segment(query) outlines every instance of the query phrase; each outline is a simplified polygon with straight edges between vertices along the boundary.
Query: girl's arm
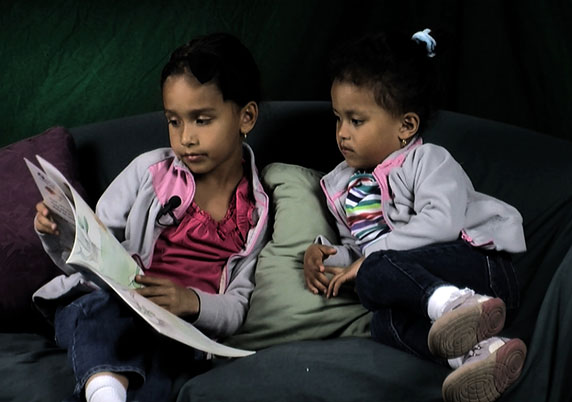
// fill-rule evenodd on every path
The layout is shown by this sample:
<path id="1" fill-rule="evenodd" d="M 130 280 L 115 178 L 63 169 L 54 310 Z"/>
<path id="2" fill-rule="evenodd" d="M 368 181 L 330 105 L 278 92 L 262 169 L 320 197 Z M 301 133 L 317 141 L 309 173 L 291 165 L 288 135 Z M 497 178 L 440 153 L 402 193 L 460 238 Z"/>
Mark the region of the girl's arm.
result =
<path id="1" fill-rule="evenodd" d="M 335 253 L 330 254 L 322 263 L 327 266 L 347 267 L 362 256 L 361 250 L 360 249 L 346 224 L 342 222 L 338 211 L 335 210 L 337 201 L 331 200 L 326 203 L 329 211 L 334 218 L 336 225 L 337 233 L 339 237 L 339 244 L 332 243 L 332 240 L 323 235 L 318 235 L 314 241 L 314 243 L 335 248 Z M 326 185 L 321 185 L 324 190 Z"/>
<path id="2" fill-rule="evenodd" d="M 336 221 L 336 226 L 341 240 L 341 244 L 333 244 L 329 239 L 322 235 L 317 236 L 314 243 L 329 246 L 334 248 L 336 252 L 330 255 L 323 261 L 324 265 L 329 266 L 345 267 L 348 266 L 362 256 L 362 255 L 351 234 L 344 224 Z"/>
<path id="3" fill-rule="evenodd" d="M 391 249 L 400 250 L 417 248 L 435 243 L 452 241 L 458 239 L 464 224 L 469 191 L 473 186 L 462 168 L 444 148 L 428 144 L 417 149 L 414 154 L 407 158 L 398 173 L 389 177 L 390 185 L 394 194 L 393 200 L 383 205 L 389 205 L 384 213 L 391 228 L 390 232 L 365 248 L 364 253 L 368 255 L 375 251 Z"/>
<path id="4" fill-rule="evenodd" d="M 258 252 L 253 252 L 247 257 L 240 261 L 234 269 L 234 273 L 224 294 L 212 294 L 204 292 L 198 289 L 193 289 L 199 298 L 200 310 L 197 318 L 192 324 L 208 335 L 216 339 L 223 339 L 235 333 L 243 323 L 246 316 L 246 312 L 248 308 L 250 296 L 254 288 L 254 269 L 257 259 Z"/>
<path id="5" fill-rule="evenodd" d="M 146 169 L 148 165 L 141 163 L 143 158 L 139 157 L 132 161 L 111 183 L 101 196 L 96 207 L 96 214 L 101 220 L 111 231 L 116 238 L 121 242 L 125 241 L 126 235 L 125 230 L 129 214 L 135 201 L 140 188 L 148 181 L 152 180 L 151 176 Z"/>

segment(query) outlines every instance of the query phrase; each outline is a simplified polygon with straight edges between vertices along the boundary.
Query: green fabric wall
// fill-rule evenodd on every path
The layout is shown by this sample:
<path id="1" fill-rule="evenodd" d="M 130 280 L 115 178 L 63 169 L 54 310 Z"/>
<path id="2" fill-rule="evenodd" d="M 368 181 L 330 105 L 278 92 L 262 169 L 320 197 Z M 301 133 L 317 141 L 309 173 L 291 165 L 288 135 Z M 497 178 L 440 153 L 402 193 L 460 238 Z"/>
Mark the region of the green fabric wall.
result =
<path id="1" fill-rule="evenodd" d="M 86 1 L 1 1 L 0 6 L 0 100 L 0 146 L 38 133 L 53 125 L 73 126 L 161 109 L 158 79 L 160 70 L 172 50 L 195 35 L 216 31 L 226 31 L 236 34 L 251 49 L 261 68 L 266 100 L 329 99 L 329 86 L 324 76 L 324 66 L 329 50 L 349 34 L 387 28 L 399 28 L 411 32 L 427 27 L 438 28 L 446 34 L 438 49 L 445 77 L 445 108 L 531 128 L 553 135 L 572 139 L 572 35 L 567 26 L 572 16 L 572 1 L 450 1 L 415 1 L 411 0 L 373 1 L 252 0 L 248 1 L 193 0 L 151 1 L 110 0 Z"/>

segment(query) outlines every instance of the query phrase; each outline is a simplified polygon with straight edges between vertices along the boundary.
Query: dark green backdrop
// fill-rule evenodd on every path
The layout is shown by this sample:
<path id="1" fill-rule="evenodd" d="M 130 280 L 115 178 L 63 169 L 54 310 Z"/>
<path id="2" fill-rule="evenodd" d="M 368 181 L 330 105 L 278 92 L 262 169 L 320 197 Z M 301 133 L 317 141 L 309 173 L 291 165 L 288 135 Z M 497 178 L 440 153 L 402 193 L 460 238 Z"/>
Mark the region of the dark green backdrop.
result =
<path id="1" fill-rule="evenodd" d="M 445 77 L 445 108 L 535 129 L 552 135 L 572 139 L 572 34 L 568 27 L 572 14 L 572 1 L 469 1 L 423 1 L 403 0 L 381 1 L 297 1 L 218 1 L 214 0 L 132 1 L 2 1 L 0 7 L 0 59 L 2 64 L 0 79 L 0 146 L 38 133 L 53 125 L 74 126 L 161 109 L 158 79 L 160 70 L 172 50 L 195 35 L 215 31 L 226 31 L 237 34 L 252 51 L 262 70 L 266 100 L 329 99 L 329 87 L 324 75 L 324 65 L 328 52 L 339 41 L 351 34 L 387 28 L 398 28 L 412 33 L 426 27 L 438 28 L 445 34 L 438 50 Z"/>

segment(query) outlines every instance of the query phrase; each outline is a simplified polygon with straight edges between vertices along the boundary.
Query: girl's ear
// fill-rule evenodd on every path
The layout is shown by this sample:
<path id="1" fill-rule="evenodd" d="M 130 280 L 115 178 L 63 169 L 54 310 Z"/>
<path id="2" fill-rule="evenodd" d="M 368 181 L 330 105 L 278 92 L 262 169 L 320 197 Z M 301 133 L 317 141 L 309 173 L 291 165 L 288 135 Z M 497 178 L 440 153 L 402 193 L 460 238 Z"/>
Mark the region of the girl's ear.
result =
<path id="1" fill-rule="evenodd" d="M 399 139 L 402 141 L 407 141 L 413 137 L 417 132 L 419 128 L 420 123 L 420 119 L 417 113 L 411 112 L 407 112 L 402 116 Z"/>
<path id="2" fill-rule="evenodd" d="M 240 129 L 241 133 L 246 136 L 250 132 L 254 126 L 258 117 L 258 105 L 255 101 L 251 101 L 241 109 L 240 122 Z"/>

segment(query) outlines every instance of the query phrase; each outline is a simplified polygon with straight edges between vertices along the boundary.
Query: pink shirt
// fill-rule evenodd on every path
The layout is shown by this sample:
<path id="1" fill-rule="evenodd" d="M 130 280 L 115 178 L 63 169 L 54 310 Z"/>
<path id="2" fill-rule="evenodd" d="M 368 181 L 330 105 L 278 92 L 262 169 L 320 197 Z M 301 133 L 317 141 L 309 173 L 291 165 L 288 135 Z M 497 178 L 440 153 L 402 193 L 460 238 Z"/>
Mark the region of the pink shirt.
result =
<path id="1" fill-rule="evenodd" d="M 218 293 L 223 269 L 229 257 L 243 249 L 249 230 L 252 226 L 252 213 L 255 203 L 251 200 L 248 181 L 244 176 L 239 183 L 236 192 L 231 201 L 225 217 L 219 222 L 214 221 L 209 214 L 201 210 L 193 201 L 178 226 L 174 226 L 164 229 L 156 242 L 151 266 L 146 272 L 154 275 L 166 277 L 183 286 L 196 288 L 209 293 Z"/>

